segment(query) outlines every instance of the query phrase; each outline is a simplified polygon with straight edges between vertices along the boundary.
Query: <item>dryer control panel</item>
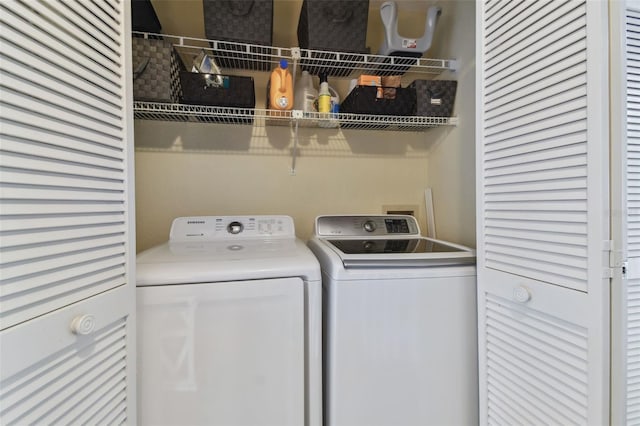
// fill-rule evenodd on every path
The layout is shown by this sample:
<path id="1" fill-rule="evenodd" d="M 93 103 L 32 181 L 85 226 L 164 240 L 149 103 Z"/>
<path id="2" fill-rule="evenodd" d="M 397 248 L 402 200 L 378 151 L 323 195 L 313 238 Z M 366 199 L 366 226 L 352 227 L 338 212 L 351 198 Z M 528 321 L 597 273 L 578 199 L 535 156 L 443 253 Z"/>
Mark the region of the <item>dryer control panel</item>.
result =
<path id="1" fill-rule="evenodd" d="M 345 237 L 397 236 L 420 236 L 420 230 L 417 221 L 414 216 L 402 215 L 345 215 L 339 216 L 329 215 L 327 216 L 319 216 L 316 220 L 316 235 L 320 237 L 336 236 Z"/>
<path id="2" fill-rule="evenodd" d="M 172 224 L 169 238 L 171 242 L 202 241 L 215 241 L 224 239 L 289 238 L 295 238 L 295 231 L 293 219 L 288 216 L 268 216 L 261 215 L 257 216 L 203 216 L 183 217 L 175 218 Z"/>

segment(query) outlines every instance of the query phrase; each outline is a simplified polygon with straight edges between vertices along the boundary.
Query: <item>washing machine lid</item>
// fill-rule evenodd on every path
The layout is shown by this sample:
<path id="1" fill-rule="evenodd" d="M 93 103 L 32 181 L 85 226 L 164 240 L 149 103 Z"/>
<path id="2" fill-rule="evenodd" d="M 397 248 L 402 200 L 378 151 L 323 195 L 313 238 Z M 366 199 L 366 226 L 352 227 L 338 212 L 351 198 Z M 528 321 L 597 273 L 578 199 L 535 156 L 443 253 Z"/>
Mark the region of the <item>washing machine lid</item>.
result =
<path id="1" fill-rule="evenodd" d="M 475 251 L 468 247 L 436 239 L 422 237 L 416 220 L 413 216 L 395 215 L 349 215 L 347 216 L 319 216 L 316 220 L 316 239 L 333 251 L 338 254 L 345 268 L 371 267 L 419 267 L 475 264 Z"/>
<path id="2" fill-rule="evenodd" d="M 296 238 L 292 219 L 287 216 L 220 216 L 216 217 L 184 217 L 175 219 L 172 225 L 169 241 L 141 253 L 137 256 L 136 279 L 139 286 L 218 282 L 293 277 L 299 277 L 306 281 L 320 280 L 319 263 L 313 254 L 301 241 Z"/>
<path id="3" fill-rule="evenodd" d="M 382 238 L 360 239 L 318 239 L 337 253 L 345 268 L 372 268 L 381 267 L 392 268 L 449 266 L 456 265 L 474 265 L 476 260 L 475 251 L 470 248 L 447 242 L 423 237 L 416 238 Z"/>

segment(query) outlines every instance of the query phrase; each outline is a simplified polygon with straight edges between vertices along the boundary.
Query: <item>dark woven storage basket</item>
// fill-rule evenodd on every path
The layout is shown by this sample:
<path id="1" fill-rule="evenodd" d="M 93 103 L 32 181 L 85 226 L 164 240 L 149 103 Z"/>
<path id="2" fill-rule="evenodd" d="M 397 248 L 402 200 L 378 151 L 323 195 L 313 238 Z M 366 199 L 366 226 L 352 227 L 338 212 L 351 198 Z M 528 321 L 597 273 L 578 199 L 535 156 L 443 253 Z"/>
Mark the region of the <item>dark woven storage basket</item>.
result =
<path id="1" fill-rule="evenodd" d="M 414 115 L 418 116 L 437 117 L 450 117 L 453 112 L 454 105 L 457 87 L 457 81 L 447 80 L 416 80 L 408 86 L 415 89 L 416 93 L 416 110 Z"/>
<path id="2" fill-rule="evenodd" d="M 378 99 L 377 96 L 379 87 L 374 86 L 356 86 L 344 100 L 340 106 L 340 113 L 347 113 L 402 116 L 413 115 L 416 99 L 415 90 L 411 88 L 395 88 L 395 99 Z"/>
<path id="3" fill-rule="evenodd" d="M 161 33 L 161 25 L 150 0 L 131 0 L 131 12 L 132 30 L 136 31 L 152 33 Z"/>
<path id="4" fill-rule="evenodd" d="M 237 42 L 256 45 L 272 46 L 273 10 L 273 0 L 203 0 L 205 32 L 207 39 Z M 264 59 L 272 53 L 270 48 L 254 47 L 250 53 L 246 53 L 244 46 L 238 46 L 231 44 L 220 44 L 222 51 L 215 52 L 216 60 L 221 67 L 231 69 L 236 68 L 269 71 L 272 65 Z"/>
<path id="5" fill-rule="evenodd" d="M 132 37 L 132 59 L 134 75 L 133 86 L 134 100 L 154 102 L 169 102 L 174 103 L 179 101 L 181 89 L 178 75 L 180 70 L 184 68 L 182 62 L 172 44 L 162 39 Z"/>
<path id="6" fill-rule="evenodd" d="M 369 0 L 303 0 L 297 31 L 299 46 L 304 49 L 363 54 L 368 53 L 366 46 L 366 40 L 369 5 Z M 345 76 L 351 73 L 353 66 L 344 66 L 336 67 L 328 64 L 323 67 L 318 59 L 326 59 L 332 61 L 340 61 L 335 55 L 318 53 L 314 53 L 310 61 L 301 60 L 301 66 L 312 74 L 316 75 L 324 72 L 332 76 Z M 348 61 L 358 61 L 358 59 L 351 57 Z"/>
<path id="7" fill-rule="evenodd" d="M 207 83 L 207 79 L 210 79 L 216 76 L 206 74 L 181 71 L 180 78 L 183 94 L 182 102 L 188 104 L 251 109 L 251 115 L 255 106 L 255 94 L 254 81 L 252 77 L 222 75 L 226 82 L 225 87 L 215 87 Z M 226 117 L 221 115 L 220 117 L 207 117 L 205 121 L 216 122 L 226 122 L 241 123 L 248 123 L 253 121 L 252 118 L 241 119 Z"/>

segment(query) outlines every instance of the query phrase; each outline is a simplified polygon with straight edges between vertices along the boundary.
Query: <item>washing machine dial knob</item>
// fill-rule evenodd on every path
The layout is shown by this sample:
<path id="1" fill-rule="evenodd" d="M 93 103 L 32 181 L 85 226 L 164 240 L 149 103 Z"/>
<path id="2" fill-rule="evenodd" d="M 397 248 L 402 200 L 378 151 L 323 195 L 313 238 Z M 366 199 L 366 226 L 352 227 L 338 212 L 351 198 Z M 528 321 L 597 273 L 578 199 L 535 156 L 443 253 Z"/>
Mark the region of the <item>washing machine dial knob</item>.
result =
<path id="1" fill-rule="evenodd" d="M 243 226 L 241 222 L 235 221 L 230 223 L 227 227 L 227 231 L 231 234 L 238 234 L 243 231 Z"/>
<path id="2" fill-rule="evenodd" d="M 368 220 L 366 221 L 365 221 L 363 225 L 363 229 L 367 232 L 372 232 L 376 230 L 376 225 L 374 221 Z"/>

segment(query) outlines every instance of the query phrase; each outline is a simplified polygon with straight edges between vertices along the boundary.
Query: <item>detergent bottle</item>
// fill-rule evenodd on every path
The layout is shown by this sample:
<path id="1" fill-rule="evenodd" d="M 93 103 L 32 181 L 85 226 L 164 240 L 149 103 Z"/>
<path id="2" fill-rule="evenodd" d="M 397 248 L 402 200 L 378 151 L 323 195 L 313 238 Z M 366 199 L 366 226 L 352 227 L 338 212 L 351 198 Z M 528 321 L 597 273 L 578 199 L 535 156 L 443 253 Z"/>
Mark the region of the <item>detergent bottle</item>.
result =
<path id="1" fill-rule="evenodd" d="M 320 84 L 318 94 L 318 112 L 323 113 L 327 113 L 331 112 L 331 94 L 329 90 L 329 87 L 326 73 L 320 73 Z"/>
<path id="2" fill-rule="evenodd" d="M 312 77 L 307 70 L 303 70 L 301 77 L 295 88 L 295 97 L 294 108 L 306 112 L 315 112 L 316 108 L 315 103 L 318 96 L 318 91 L 314 88 Z"/>
<path id="3" fill-rule="evenodd" d="M 269 108 L 276 110 L 289 110 L 293 109 L 294 102 L 293 83 L 292 76 L 288 68 L 288 61 L 285 59 L 281 59 L 279 66 L 274 69 L 271 74 L 269 84 Z"/>
<path id="4" fill-rule="evenodd" d="M 329 119 L 323 118 L 318 122 L 319 127 L 330 127 L 328 128 L 338 127 L 338 122 L 336 113 L 339 111 L 339 95 L 333 88 L 328 85 L 327 74 L 323 72 L 320 76 L 320 87 L 318 93 L 318 112 L 323 113 L 329 113 Z"/>

